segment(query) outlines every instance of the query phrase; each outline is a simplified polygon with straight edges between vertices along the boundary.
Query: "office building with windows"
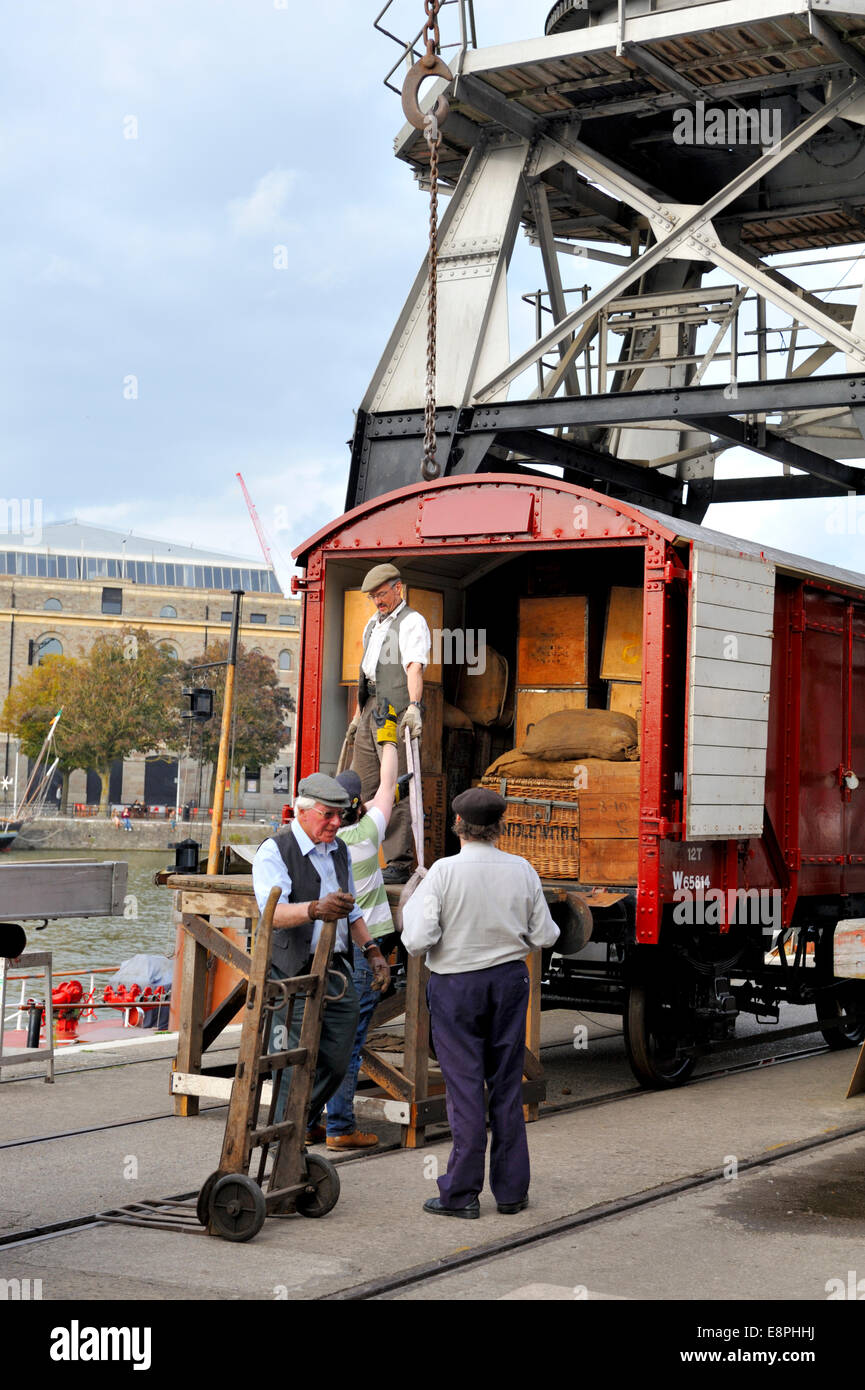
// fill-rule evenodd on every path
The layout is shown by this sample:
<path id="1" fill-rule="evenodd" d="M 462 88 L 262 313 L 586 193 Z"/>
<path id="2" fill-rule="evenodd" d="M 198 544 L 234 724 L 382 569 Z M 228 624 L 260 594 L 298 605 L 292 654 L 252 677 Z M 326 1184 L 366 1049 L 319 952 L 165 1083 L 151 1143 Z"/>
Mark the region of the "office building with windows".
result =
<path id="1" fill-rule="evenodd" d="M 218 639 L 226 640 L 232 616 L 232 588 L 244 589 L 240 641 L 246 649 L 257 649 L 275 662 L 280 684 L 296 693 L 300 612 L 299 601 L 285 596 L 272 569 L 249 559 L 71 521 L 44 525 L 36 537 L 12 532 L 0 533 L 0 686 L 3 698 L 18 680 L 52 653 L 76 657 L 85 656 L 98 636 L 132 627 L 143 627 L 159 645 L 179 660 L 199 657 Z M 110 795 L 111 803 L 175 804 L 178 764 L 142 753 L 112 768 Z M 287 714 L 285 744 L 275 765 L 242 769 L 239 804 L 255 811 L 280 809 L 291 789 L 295 715 Z M 10 783 L 17 753 L 16 740 L 0 730 L 0 777 L 4 782 L 3 802 L 11 798 Z M 81 770 L 70 778 L 70 803 L 98 801 L 98 778 Z M 183 760 L 180 769 L 182 800 L 196 800 L 196 770 Z M 24 758 L 17 769 L 24 776 Z"/>

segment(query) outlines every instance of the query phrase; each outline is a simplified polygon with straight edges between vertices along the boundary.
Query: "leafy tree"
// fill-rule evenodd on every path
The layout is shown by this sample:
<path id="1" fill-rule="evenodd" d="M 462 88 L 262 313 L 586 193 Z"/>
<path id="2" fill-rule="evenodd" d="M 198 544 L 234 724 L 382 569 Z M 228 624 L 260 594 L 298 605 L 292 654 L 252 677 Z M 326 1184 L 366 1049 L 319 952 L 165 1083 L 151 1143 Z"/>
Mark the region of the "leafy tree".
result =
<path id="1" fill-rule="evenodd" d="M 275 760 L 286 741 L 284 722 L 286 712 L 295 708 L 291 692 L 279 686 L 277 670 L 272 659 L 259 652 L 239 647 L 234 687 L 233 712 L 234 767 L 260 767 Z M 226 660 L 228 652 L 228 641 L 217 641 L 208 646 L 207 652 L 186 666 L 186 685 L 205 683 L 214 689 L 214 716 L 193 735 L 192 752 L 213 769 L 217 761 L 224 697 L 226 672 L 224 667 L 194 674 L 192 668 L 197 660 L 202 663 Z"/>
<path id="2" fill-rule="evenodd" d="M 124 629 L 121 633 L 98 636 L 87 658 L 80 661 L 64 713 L 65 732 L 71 746 L 76 766 L 95 770 L 101 779 L 100 809 L 108 814 L 109 775 L 112 761 L 125 758 L 137 751 L 175 752 L 181 743 L 179 663 L 157 646 L 145 629 Z"/>
<path id="3" fill-rule="evenodd" d="M 5 700 L 0 718 L 3 729 L 19 740 L 21 753 L 33 760 L 38 757 L 51 721 L 59 708 L 67 706 L 76 678 L 78 661 L 63 655 L 51 655 L 34 667 L 12 687 Z M 69 774 L 80 765 L 65 719 L 61 718 L 55 733 L 53 748 L 62 777 L 61 813 L 67 808 Z"/>

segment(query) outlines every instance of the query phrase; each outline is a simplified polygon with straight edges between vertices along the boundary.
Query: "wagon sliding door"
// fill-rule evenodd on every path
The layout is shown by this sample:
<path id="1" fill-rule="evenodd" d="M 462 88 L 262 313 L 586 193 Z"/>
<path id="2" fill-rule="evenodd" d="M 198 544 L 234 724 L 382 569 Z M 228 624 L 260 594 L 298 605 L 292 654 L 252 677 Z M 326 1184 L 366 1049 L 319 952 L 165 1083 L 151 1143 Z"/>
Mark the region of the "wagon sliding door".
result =
<path id="1" fill-rule="evenodd" d="M 685 775 L 685 839 L 729 838 L 762 835 L 764 804 L 775 576 L 773 564 L 704 545 L 693 544 L 689 622 L 688 695 L 688 734 Z"/>

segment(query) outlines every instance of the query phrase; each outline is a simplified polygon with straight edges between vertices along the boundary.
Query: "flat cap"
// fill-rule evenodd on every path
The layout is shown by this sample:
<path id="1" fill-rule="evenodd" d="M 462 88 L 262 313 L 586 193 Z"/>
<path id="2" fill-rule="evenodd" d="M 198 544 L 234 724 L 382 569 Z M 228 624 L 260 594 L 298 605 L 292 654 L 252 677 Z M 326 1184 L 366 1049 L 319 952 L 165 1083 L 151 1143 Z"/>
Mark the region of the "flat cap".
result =
<path id="1" fill-rule="evenodd" d="M 360 800 L 362 788 L 361 780 L 357 772 L 348 768 L 345 772 L 339 773 L 335 779 L 348 795 L 352 803 Z"/>
<path id="2" fill-rule="evenodd" d="M 392 564 L 386 563 L 375 567 L 366 574 L 362 584 L 362 592 L 369 593 L 388 581 L 401 579 L 400 571 Z"/>
<path id="3" fill-rule="evenodd" d="M 300 780 L 298 787 L 298 795 L 312 798 L 324 805 L 336 809 L 346 809 L 350 803 L 349 795 L 336 779 L 320 772 L 316 772 Z"/>
<path id="4" fill-rule="evenodd" d="M 468 789 L 453 799 L 452 808 L 466 823 L 477 825 L 490 825 L 501 819 L 507 808 L 506 800 L 491 789 L 478 787 Z"/>

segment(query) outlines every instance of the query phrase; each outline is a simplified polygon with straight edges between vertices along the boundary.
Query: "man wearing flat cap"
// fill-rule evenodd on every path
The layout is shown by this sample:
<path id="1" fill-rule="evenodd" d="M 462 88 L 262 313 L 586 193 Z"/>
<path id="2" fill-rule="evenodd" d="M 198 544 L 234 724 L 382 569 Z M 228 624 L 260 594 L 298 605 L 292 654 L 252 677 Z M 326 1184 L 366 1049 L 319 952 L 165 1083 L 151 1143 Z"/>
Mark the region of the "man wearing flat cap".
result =
<path id="1" fill-rule="evenodd" d="M 423 1209 L 433 1214 L 471 1219 L 480 1216 L 479 1194 L 484 1184 L 486 1141 L 484 1085 L 488 1092 L 491 1135 L 490 1184 L 500 1214 L 514 1214 L 527 1207 L 530 1169 L 522 1100 L 522 1081 L 529 982 L 526 958 L 535 949 L 552 946 L 560 934 L 550 915 L 536 870 L 524 859 L 496 847 L 507 802 L 490 789 L 473 787 L 454 798 L 455 831 L 462 843 L 459 855 L 438 859 L 404 908 L 402 943 L 411 956 L 426 953 L 430 976 L 427 990 L 434 1046 L 446 1087 L 447 1112 L 454 1142 L 445 1175 L 438 1179 L 439 1196 L 426 1201 Z"/>
<path id="2" fill-rule="evenodd" d="M 261 912 L 275 884 L 282 890 L 274 915 L 271 974 L 276 980 L 308 974 L 324 921 L 338 921 L 332 965 L 345 978 L 345 993 L 338 999 L 342 982 L 327 974 L 328 1002 L 324 1010 L 318 1058 L 307 1125 L 307 1143 L 324 1142 L 326 1132 L 319 1122 L 324 1105 L 340 1086 L 351 1056 L 358 1020 L 358 1000 L 352 977 L 352 940 L 363 952 L 372 971 L 386 977 L 389 969 L 372 939 L 355 900 L 355 887 L 348 850 L 337 837 L 344 811 L 350 806 L 350 796 L 336 780 L 318 771 L 300 781 L 294 805 L 295 817 L 289 826 L 262 843 L 253 860 L 253 888 Z M 286 1035 L 287 1005 L 275 1011 L 269 1046 L 273 1052 L 297 1047 L 304 1008 L 299 1000 L 294 1009 L 291 1026 Z M 290 1067 L 283 1071 L 275 1119 L 284 1118 L 290 1080 Z"/>
<path id="3" fill-rule="evenodd" d="M 377 610 L 364 629 L 356 711 L 346 734 L 353 751 L 351 767 L 361 778 L 363 799 L 372 800 L 380 781 L 381 744 L 376 741 L 377 728 L 383 724 L 389 704 L 395 710 L 398 721 L 398 774 L 407 773 L 403 728 L 408 727 L 412 738 L 421 738 L 423 705 L 423 672 L 430 656 L 431 636 L 424 616 L 406 604 L 399 570 L 391 563 L 377 565 L 366 574 L 362 586 Z M 413 844 L 408 799 L 396 807 L 382 846 L 386 863 L 384 882 L 405 883 L 413 865 Z"/>

